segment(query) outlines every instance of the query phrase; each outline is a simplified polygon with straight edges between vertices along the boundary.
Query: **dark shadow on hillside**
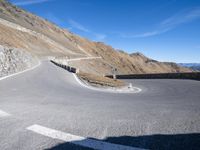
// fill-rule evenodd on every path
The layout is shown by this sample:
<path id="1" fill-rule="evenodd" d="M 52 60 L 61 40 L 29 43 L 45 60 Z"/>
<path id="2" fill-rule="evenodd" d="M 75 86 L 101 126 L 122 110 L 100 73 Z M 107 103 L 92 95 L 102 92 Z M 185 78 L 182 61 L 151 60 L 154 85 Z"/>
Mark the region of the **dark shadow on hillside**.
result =
<path id="1" fill-rule="evenodd" d="M 130 136 L 110 137 L 107 138 L 103 140 L 103 141 L 111 143 L 129 146 L 134 147 L 142 148 L 146 149 L 159 150 L 200 150 L 200 133 L 192 133 L 190 134 L 184 134 L 164 135 L 161 134 L 157 135 L 152 135 L 136 136 L 134 137 Z M 66 143 L 64 143 L 57 145 L 54 147 L 47 149 L 50 150 L 76 150 L 89 150 L 89 148 L 86 148 L 79 146 L 74 145 L 77 144 L 79 145 L 83 143 L 88 142 L 88 139 L 81 141 L 74 141 L 75 144 Z"/>

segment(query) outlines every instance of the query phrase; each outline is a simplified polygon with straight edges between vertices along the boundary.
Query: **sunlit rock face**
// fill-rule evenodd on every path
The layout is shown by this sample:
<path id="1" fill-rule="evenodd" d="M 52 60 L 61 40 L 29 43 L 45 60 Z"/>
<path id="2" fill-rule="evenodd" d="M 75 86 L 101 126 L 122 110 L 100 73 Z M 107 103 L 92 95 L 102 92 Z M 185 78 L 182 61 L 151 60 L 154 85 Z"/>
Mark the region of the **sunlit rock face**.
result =
<path id="1" fill-rule="evenodd" d="M 37 64 L 38 64 L 38 60 L 32 55 L 29 53 L 19 49 L 13 48 L 4 47 L 0 45 L 0 77 L 6 76 L 11 74 L 19 72 L 25 70 L 34 66 Z"/>

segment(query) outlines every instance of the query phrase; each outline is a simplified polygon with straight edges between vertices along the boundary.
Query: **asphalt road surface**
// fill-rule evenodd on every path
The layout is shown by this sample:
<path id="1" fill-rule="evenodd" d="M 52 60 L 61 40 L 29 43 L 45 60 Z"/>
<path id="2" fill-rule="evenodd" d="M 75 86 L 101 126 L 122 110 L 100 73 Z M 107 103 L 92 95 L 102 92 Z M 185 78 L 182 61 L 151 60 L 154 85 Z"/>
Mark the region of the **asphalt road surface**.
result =
<path id="1" fill-rule="evenodd" d="M 0 150 L 14 150 L 59 149 L 84 149 L 84 143 L 92 143 L 98 147 L 98 142 L 104 142 L 103 145 L 114 149 L 115 144 L 127 146 L 126 148 L 137 147 L 147 149 L 200 149 L 200 82 L 191 80 L 127 80 L 127 82 L 132 82 L 133 85 L 142 89 L 141 93 L 123 94 L 94 91 L 81 86 L 74 78 L 72 74 L 63 69 L 56 66 L 49 62 L 43 62 L 40 66 L 32 70 L 0 81 Z"/>

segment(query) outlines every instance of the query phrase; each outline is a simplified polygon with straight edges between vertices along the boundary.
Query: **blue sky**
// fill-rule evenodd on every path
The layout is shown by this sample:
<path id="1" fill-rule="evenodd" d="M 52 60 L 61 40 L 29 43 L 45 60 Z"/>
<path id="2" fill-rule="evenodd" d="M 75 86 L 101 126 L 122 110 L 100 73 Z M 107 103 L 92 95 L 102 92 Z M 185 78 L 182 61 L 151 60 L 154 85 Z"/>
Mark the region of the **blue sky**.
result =
<path id="1" fill-rule="evenodd" d="M 196 62 L 200 63 L 200 0 L 11 0 L 9 1 L 33 13 L 49 20 L 54 23 L 75 33 L 94 41 L 102 41 L 112 46 L 117 49 L 121 49 L 129 53 L 136 52 L 138 51 L 154 59 L 161 61 L 186 62 Z"/>

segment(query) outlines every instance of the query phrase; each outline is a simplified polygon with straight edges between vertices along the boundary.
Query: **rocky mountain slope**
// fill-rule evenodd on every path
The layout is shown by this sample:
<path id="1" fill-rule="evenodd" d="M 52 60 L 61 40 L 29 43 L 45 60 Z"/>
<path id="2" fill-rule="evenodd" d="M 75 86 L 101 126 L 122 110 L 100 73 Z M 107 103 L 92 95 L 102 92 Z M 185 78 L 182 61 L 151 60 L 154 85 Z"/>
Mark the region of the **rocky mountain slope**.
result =
<path id="1" fill-rule="evenodd" d="M 97 59 L 85 59 L 73 61 L 68 62 L 70 65 L 80 69 L 81 71 L 90 73 L 99 74 L 111 74 L 113 68 L 117 68 L 117 74 L 142 73 L 148 73 L 181 72 L 191 72 L 191 69 L 182 67 L 177 65 L 173 63 L 162 63 L 148 58 L 138 53 L 132 54 L 130 55 L 124 52 L 121 52 L 114 49 L 112 47 L 100 42 L 93 42 L 74 34 L 67 30 L 59 28 L 59 27 L 52 23 L 39 17 L 27 12 L 22 9 L 12 5 L 8 2 L 4 0 L 0 0 L 0 44 L 2 45 L 14 47 L 22 49 L 31 53 L 39 58 L 43 59 L 47 57 L 52 56 L 62 60 L 75 58 L 92 57 L 101 57 Z"/>

